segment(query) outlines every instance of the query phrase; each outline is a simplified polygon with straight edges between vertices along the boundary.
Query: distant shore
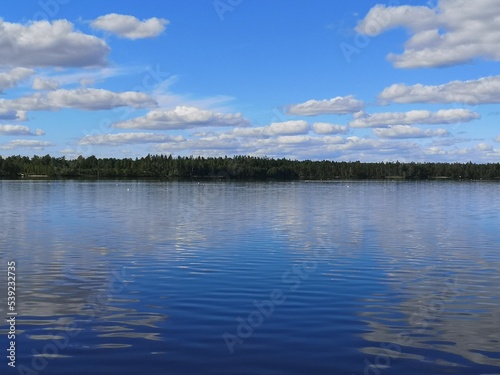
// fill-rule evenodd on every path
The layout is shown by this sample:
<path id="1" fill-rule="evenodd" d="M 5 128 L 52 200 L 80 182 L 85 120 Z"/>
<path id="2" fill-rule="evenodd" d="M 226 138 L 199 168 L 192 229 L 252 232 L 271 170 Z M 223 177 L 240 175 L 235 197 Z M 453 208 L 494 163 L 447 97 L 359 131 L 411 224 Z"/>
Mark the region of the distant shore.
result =
<path id="1" fill-rule="evenodd" d="M 242 156 L 226 157 L 174 157 L 170 155 L 150 155 L 134 159 L 96 158 L 95 156 L 83 157 L 69 160 L 63 157 L 54 157 L 47 155 L 41 157 L 11 156 L 4 158 L 0 156 L 0 178 L 21 179 L 169 179 L 196 180 L 375 180 L 485 180 L 500 181 L 500 163 L 479 164 L 471 163 L 448 163 L 384 162 L 372 163 L 356 161 L 351 162 L 327 160 L 318 161 L 304 160 L 274 159 L 265 157 Z"/>

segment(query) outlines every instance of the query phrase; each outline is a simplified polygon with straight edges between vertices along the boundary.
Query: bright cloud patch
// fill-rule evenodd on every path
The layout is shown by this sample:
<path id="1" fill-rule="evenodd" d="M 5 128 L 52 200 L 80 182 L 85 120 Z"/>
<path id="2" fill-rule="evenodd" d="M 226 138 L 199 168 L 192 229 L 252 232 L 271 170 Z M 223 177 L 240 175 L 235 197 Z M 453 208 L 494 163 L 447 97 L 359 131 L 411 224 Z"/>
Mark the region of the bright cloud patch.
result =
<path id="1" fill-rule="evenodd" d="M 11 100 L 4 99 L 0 99 L 0 108 L 7 111 L 12 110 L 36 111 L 47 110 L 56 110 L 64 108 L 70 108 L 88 110 L 105 110 L 125 106 L 129 106 L 135 108 L 144 108 L 156 106 L 156 102 L 149 96 L 140 92 L 128 92 L 116 93 L 111 91 L 100 89 L 83 88 L 71 90 L 61 89 L 44 93 L 36 93 L 32 95 Z"/>
<path id="2" fill-rule="evenodd" d="M 19 82 L 24 80 L 28 78 L 35 73 L 32 69 L 23 68 L 19 67 L 13 69 L 8 72 L 0 73 L 0 93 L 8 89 L 16 86 Z"/>
<path id="3" fill-rule="evenodd" d="M 114 128 L 133 129 L 168 130 L 169 129 L 182 129 L 211 126 L 215 127 L 226 126 L 248 126 L 249 122 L 240 113 L 232 114 L 227 114 L 186 106 L 178 106 L 172 110 L 154 110 L 145 115 L 145 116 L 113 124 Z"/>
<path id="4" fill-rule="evenodd" d="M 477 58 L 496 61 L 500 61 L 500 30 L 498 26 L 498 18 L 500 14 L 500 2 L 493 0 L 440 0 L 436 8 L 430 8 L 423 6 L 402 6 L 388 7 L 384 5 L 377 5 L 372 8 L 363 20 L 357 25 L 356 30 L 365 35 L 376 36 L 392 28 L 401 27 L 405 28 L 413 35 L 405 44 L 405 50 L 402 55 L 390 54 L 389 58 L 397 68 L 407 68 L 438 67 L 467 63 Z"/>
<path id="5" fill-rule="evenodd" d="M 251 127 L 237 128 L 229 133 L 225 133 L 226 135 L 231 137 L 254 138 L 267 138 L 275 136 L 280 136 L 304 134 L 308 133 L 310 128 L 307 122 L 302 120 L 293 121 L 277 122 L 271 124 L 267 126 L 255 127 Z"/>
<path id="6" fill-rule="evenodd" d="M 395 84 L 383 90 L 379 97 L 379 101 L 385 104 L 392 102 L 401 103 L 460 103 L 472 105 L 500 103 L 500 76 L 492 76 L 476 80 L 462 81 L 454 81 L 441 85 L 424 85 L 420 84 L 409 86 L 402 84 Z"/>
<path id="7" fill-rule="evenodd" d="M 108 45 L 102 40 L 94 36 L 88 35 L 74 30 L 73 24 L 65 20 L 59 20 L 51 22 L 45 21 L 32 22 L 27 24 L 11 23 L 0 20 L 0 65 L 10 66 L 43 67 L 51 66 L 60 67 L 78 67 L 101 66 L 105 65 L 109 49 Z"/>
<path id="8" fill-rule="evenodd" d="M 162 134 L 150 133 L 119 133 L 115 134 L 107 134 L 91 135 L 83 137 L 78 143 L 82 145 L 110 145 L 133 144 L 151 143 L 174 142 L 181 142 L 186 140 L 183 136 L 171 136 Z"/>
<path id="9" fill-rule="evenodd" d="M 425 130 L 420 128 L 414 127 L 407 125 L 395 125 L 388 128 L 384 128 L 374 129 L 373 131 L 378 137 L 383 138 L 420 138 L 443 137 L 449 135 L 448 131 L 444 129 L 431 130 L 429 129 Z"/>
<path id="10" fill-rule="evenodd" d="M 468 122 L 481 117 L 478 113 L 463 109 L 448 109 L 435 112 L 433 112 L 426 110 L 415 110 L 407 112 L 396 112 L 378 113 L 370 115 L 363 112 L 360 112 L 354 115 L 355 119 L 349 125 L 354 128 L 385 127 L 392 125 L 432 124 L 448 124 Z"/>
<path id="11" fill-rule="evenodd" d="M 318 122 L 313 124 L 312 128 L 316 134 L 340 134 L 347 133 L 348 129 L 347 126 L 333 124 L 321 122 Z"/>
<path id="12" fill-rule="evenodd" d="M 45 147 L 52 146 L 52 143 L 47 141 L 29 140 L 13 140 L 3 144 L 0 144 L 0 149 L 7 150 L 18 148 L 42 149 Z"/>
<path id="13" fill-rule="evenodd" d="M 319 100 L 310 100 L 300 104 L 291 105 L 286 108 L 286 114 L 291 115 L 312 116 L 324 114 L 347 114 L 360 111 L 364 106 L 363 102 L 354 98 L 354 96 L 347 96 L 343 97 L 336 97 L 331 99 Z"/>
<path id="14" fill-rule="evenodd" d="M 8 135 L 12 136 L 12 135 L 16 136 L 25 135 L 35 135 L 39 136 L 45 134 L 43 130 L 39 129 L 38 129 L 33 133 L 29 127 L 20 125 L 12 125 L 6 124 L 4 125 L 0 124 L 0 135 Z"/>
<path id="15" fill-rule="evenodd" d="M 272 123 L 269 127 L 270 132 L 273 134 L 285 135 L 302 134 L 309 132 L 309 124 L 305 121 L 287 121 L 285 122 L 280 122 Z"/>
<path id="16" fill-rule="evenodd" d="M 124 15 L 113 13 L 99 17 L 90 24 L 94 28 L 104 30 L 115 34 L 123 38 L 132 39 L 132 40 L 146 38 L 151 38 L 156 37 L 162 33 L 169 22 L 168 20 L 154 17 L 141 21 L 135 17 L 128 15 Z"/>
<path id="17" fill-rule="evenodd" d="M 306 146 L 312 142 L 319 143 L 321 143 L 321 140 L 315 137 L 314 137 L 307 135 L 290 135 L 286 136 L 281 136 L 277 137 L 274 141 L 279 144 L 305 145 Z"/>
<path id="18" fill-rule="evenodd" d="M 43 79 L 39 77 L 36 77 L 33 81 L 33 83 L 32 88 L 36 90 L 55 90 L 59 88 L 59 84 L 56 80 L 48 79 Z"/>

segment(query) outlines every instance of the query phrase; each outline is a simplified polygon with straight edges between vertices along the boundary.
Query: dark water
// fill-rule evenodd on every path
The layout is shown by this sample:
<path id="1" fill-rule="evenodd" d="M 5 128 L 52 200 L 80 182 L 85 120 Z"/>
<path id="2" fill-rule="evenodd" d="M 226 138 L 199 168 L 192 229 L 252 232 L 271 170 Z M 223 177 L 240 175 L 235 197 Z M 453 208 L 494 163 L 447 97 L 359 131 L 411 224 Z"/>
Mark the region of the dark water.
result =
<path id="1" fill-rule="evenodd" d="M 239 183 L 4 181 L 0 183 L 0 275 L 1 287 L 0 316 L 6 317 L 6 272 L 8 260 L 17 261 L 17 369 L 7 367 L 7 327 L 2 320 L 0 373 L 57 374 L 480 374 L 500 374 L 500 184 L 477 182 L 351 182 Z"/>

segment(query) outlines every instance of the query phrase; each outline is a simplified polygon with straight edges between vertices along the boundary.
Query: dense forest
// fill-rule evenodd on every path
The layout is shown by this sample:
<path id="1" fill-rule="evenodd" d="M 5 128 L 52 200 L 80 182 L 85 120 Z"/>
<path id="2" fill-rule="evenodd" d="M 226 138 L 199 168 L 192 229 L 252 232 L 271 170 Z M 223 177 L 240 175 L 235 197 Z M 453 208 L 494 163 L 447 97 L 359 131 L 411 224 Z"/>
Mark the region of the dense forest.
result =
<path id="1" fill-rule="evenodd" d="M 165 155 L 149 155 L 145 157 L 133 159 L 129 158 L 119 159 L 113 158 L 79 157 L 71 160 L 61 157 L 57 158 L 49 155 L 32 157 L 18 156 L 0 157 L 0 176 L 6 178 L 46 177 L 51 178 L 152 178 L 157 179 L 168 178 L 211 179 L 281 179 L 285 180 L 306 179 L 320 180 L 335 179 L 402 179 L 417 180 L 439 178 L 483 180 L 500 180 L 500 163 L 485 164 L 463 163 L 402 163 L 398 162 L 372 163 L 333 161 L 300 161 L 284 159 L 273 159 L 265 157 L 238 156 L 230 157 L 176 157 Z"/>

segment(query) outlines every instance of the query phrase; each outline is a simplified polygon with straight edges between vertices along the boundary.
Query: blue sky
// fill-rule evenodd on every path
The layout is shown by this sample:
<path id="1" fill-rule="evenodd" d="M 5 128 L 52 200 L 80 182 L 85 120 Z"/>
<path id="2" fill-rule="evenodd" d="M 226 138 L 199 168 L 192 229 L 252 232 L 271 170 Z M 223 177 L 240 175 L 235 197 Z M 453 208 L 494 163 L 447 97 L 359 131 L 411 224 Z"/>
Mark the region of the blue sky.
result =
<path id="1" fill-rule="evenodd" d="M 30 2 L 4 1 L 0 31 L 0 155 L 28 155 L 130 157 L 159 154 L 217 156 L 248 155 L 318 160 L 492 162 L 500 161 L 500 31 L 495 18 L 500 16 L 500 2 L 493 0 L 386 1 L 378 3 L 366 0 L 353 2 L 264 0 L 118 1 L 43 0 Z"/>

